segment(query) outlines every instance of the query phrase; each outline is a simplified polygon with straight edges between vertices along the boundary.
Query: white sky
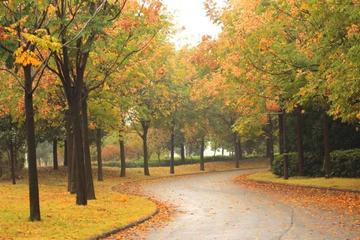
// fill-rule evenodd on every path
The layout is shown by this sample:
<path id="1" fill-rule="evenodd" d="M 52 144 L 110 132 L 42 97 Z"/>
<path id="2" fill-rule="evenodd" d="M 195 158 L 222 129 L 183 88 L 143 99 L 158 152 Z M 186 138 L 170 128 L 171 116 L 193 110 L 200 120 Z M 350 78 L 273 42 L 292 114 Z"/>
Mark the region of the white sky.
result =
<path id="1" fill-rule="evenodd" d="M 181 47 L 185 45 L 195 46 L 200 42 L 203 35 L 209 35 L 215 37 L 221 31 L 220 27 L 213 24 L 210 19 L 206 16 L 206 12 L 204 6 L 204 0 L 164 0 L 164 2 L 167 6 L 168 11 L 174 15 L 174 21 L 179 32 L 173 37 L 173 41 L 177 47 Z M 219 3 L 223 3 L 225 0 L 217 0 Z M 180 29 L 184 26 L 184 30 Z"/>

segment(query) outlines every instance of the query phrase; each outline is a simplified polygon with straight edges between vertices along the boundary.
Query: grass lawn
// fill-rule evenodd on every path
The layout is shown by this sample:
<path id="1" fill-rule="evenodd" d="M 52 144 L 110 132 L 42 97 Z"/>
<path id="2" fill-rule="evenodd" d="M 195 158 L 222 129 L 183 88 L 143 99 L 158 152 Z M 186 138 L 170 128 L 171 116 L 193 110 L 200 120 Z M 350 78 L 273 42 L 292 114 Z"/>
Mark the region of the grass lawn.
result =
<path id="1" fill-rule="evenodd" d="M 156 210 L 156 204 L 144 197 L 122 194 L 112 191 L 111 187 L 118 184 L 134 181 L 169 176 L 169 167 L 156 167 L 150 169 L 151 177 L 144 177 L 142 168 L 137 168 L 127 169 L 127 178 L 122 178 L 118 177 L 120 168 L 104 168 L 104 182 L 96 182 L 96 174 L 94 174 L 94 181 L 97 200 L 89 201 L 88 206 L 84 207 L 75 205 L 75 196 L 67 193 L 66 174 L 66 169 L 62 168 L 57 171 L 47 168 L 43 168 L 39 170 L 39 181 L 42 221 L 40 222 L 28 222 L 28 189 L 26 173 L 22 174 L 24 179 L 18 181 L 16 185 L 12 185 L 7 181 L 0 181 L 0 239 L 85 239 L 109 230 L 123 226 L 149 214 Z M 204 164 L 206 171 L 217 171 L 233 169 L 235 164 L 232 162 L 213 162 Z M 199 163 L 194 165 L 176 166 L 175 169 L 177 175 L 199 172 Z M 266 167 L 267 162 L 259 160 L 241 161 L 241 168 Z"/>
<path id="2" fill-rule="evenodd" d="M 112 177 L 101 183 L 95 182 L 96 194 L 97 200 L 89 202 L 88 206 L 84 207 L 75 205 L 75 196 L 71 195 L 66 192 L 65 172 L 63 168 L 57 173 L 43 169 L 40 172 L 40 194 L 42 222 L 31 222 L 27 221 L 28 215 L 28 187 L 25 181 L 21 181 L 15 186 L 4 182 L 0 182 L 0 239 L 85 239 L 103 232 L 125 225 L 151 213 L 156 210 L 156 204 L 144 197 L 134 196 L 113 192 L 110 188 L 117 183 L 117 179 Z"/>
<path id="3" fill-rule="evenodd" d="M 264 172 L 259 172 L 248 176 L 248 179 L 259 181 L 288 184 L 292 185 L 309 186 L 329 188 L 348 190 L 355 190 L 360 191 L 360 178 L 333 178 L 327 179 L 323 177 L 309 178 L 311 177 L 291 177 L 287 180 L 279 177 L 268 171 Z"/>

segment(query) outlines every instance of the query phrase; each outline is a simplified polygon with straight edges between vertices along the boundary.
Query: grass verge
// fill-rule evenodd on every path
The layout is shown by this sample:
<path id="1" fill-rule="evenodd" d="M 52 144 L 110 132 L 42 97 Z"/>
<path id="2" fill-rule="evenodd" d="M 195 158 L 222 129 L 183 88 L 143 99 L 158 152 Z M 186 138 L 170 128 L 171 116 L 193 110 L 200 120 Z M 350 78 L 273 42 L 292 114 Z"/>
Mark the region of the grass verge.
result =
<path id="1" fill-rule="evenodd" d="M 75 197 L 66 192 L 65 173 L 64 169 L 58 172 L 42 169 L 40 172 L 40 197 L 41 203 L 42 221 L 38 222 L 28 222 L 28 193 L 26 181 L 21 181 L 16 185 L 0 182 L 0 239 L 85 239 L 106 231 L 124 226 L 152 213 L 156 210 L 156 204 L 144 197 L 122 194 L 111 191 L 111 187 L 119 181 L 115 178 L 111 177 L 100 183 L 95 182 L 96 195 L 97 200 L 89 201 L 88 206 L 84 207 L 75 205 Z"/>
<path id="2" fill-rule="evenodd" d="M 268 171 L 264 172 L 259 172 L 248 176 L 248 179 L 257 181 L 286 184 L 301 186 L 314 187 L 327 188 L 343 190 L 360 191 L 360 178 L 331 178 L 327 179 L 323 177 L 318 177 L 314 178 L 308 177 L 292 177 L 286 180 Z"/>

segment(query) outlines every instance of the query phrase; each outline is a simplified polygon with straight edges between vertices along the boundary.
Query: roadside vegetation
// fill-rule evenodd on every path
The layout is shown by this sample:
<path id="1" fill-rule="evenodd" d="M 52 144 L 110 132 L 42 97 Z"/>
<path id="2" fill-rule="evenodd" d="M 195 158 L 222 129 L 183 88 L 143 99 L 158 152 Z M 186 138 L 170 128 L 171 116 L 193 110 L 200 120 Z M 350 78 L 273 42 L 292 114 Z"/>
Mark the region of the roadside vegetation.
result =
<path id="1" fill-rule="evenodd" d="M 267 172 L 261 172 L 249 175 L 248 179 L 262 182 L 275 183 L 287 184 L 291 185 L 304 186 L 324 188 L 337 189 L 341 190 L 360 191 L 360 178 L 337 178 L 335 177 L 330 179 L 326 179 L 322 177 L 303 177 L 299 176 L 293 177 L 287 180 L 284 179 L 276 175 L 271 172 L 265 171 Z"/>

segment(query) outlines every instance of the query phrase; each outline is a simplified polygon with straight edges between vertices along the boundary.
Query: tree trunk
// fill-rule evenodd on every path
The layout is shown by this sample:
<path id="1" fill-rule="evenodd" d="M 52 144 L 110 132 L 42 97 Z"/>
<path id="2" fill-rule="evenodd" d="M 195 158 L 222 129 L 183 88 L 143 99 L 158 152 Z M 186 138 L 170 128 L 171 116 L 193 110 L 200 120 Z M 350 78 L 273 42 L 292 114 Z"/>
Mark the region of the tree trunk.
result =
<path id="1" fill-rule="evenodd" d="M 66 150 L 66 161 L 68 168 L 67 167 L 68 183 L 68 191 L 73 194 L 76 193 L 76 177 L 74 151 L 74 136 L 72 132 L 71 114 L 70 114 L 69 110 L 65 112 L 65 116 L 66 142 L 66 146 L 65 144 Z"/>
<path id="2" fill-rule="evenodd" d="M 185 144 L 183 143 L 181 143 L 180 148 L 181 161 L 184 165 L 186 161 L 185 158 Z"/>
<path id="3" fill-rule="evenodd" d="M 160 168 L 161 164 L 161 152 L 157 152 L 158 165 Z"/>
<path id="4" fill-rule="evenodd" d="M 200 155 L 200 171 L 205 171 L 204 156 L 205 145 L 205 141 L 203 137 L 201 140 Z"/>
<path id="5" fill-rule="evenodd" d="M 223 158 L 224 154 L 224 148 L 222 146 L 222 152 L 221 153 Z"/>
<path id="6" fill-rule="evenodd" d="M 125 148 L 125 144 L 124 140 L 122 136 L 120 136 L 119 145 L 120 143 L 120 156 L 121 166 L 120 177 L 125 177 L 126 175 L 126 163 Z"/>
<path id="7" fill-rule="evenodd" d="M 102 146 L 101 148 L 102 141 L 102 133 L 100 128 L 96 128 L 96 142 L 97 156 L 98 174 L 98 181 L 103 181 L 103 177 L 102 162 Z"/>
<path id="8" fill-rule="evenodd" d="M 92 169 L 90 151 L 89 137 L 88 130 L 89 132 L 88 123 L 87 99 L 85 96 L 82 102 L 82 126 L 84 155 L 85 172 L 87 191 L 87 199 L 90 200 L 96 199 L 95 195 L 94 184 L 93 185 Z"/>
<path id="9" fill-rule="evenodd" d="M 274 147 L 273 132 L 273 128 L 272 119 L 270 114 L 268 114 L 268 119 L 269 129 L 268 133 L 269 149 L 269 155 L 270 165 L 271 167 L 274 160 Z"/>
<path id="10" fill-rule="evenodd" d="M 284 153 L 284 148 L 283 144 L 284 145 L 283 141 L 284 141 L 283 137 L 284 133 L 283 134 L 284 128 L 284 114 L 280 112 L 278 115 L 279 134 L 279 153 L 282 154 Z"/>
<path id="11" fill-rule="evenodd" d="M 80 93 L 76 92 L 74 88 L 72 95 L 71 108 L 72 126 L 74 138 L 74 170 L 76 173 L 76 181 L 77 179 L 76 188 L 76 205 L 87 205 L 87 190 L 86 175 L 84 159 L 84 145 L 82 129 L 83 127 L 81 114 L 81 110 L 82 106 Z M 79 92 L 79 86 L 78 89 Z"/>
<path id="12" fill-rule="evenodd" d="M 302 125 L 302 120 L 301 109 L 299 108 L 297 108 L 295 113 L 296 115 L 296 144 L 298 156 L 298 173 L 300 176 L 304 176 L 304 155 L 303 142 Z"/>
<path id="13" fill-rule="evenodd" d="M 147 137 L 148 133 L 149 123 L 148 121 L 141 121 L 141 123 L 143 130 L 142 141 L 143 139 L 143 149 L 144 167 L 144 175 L 146 176 L 150 176 L 150 173 L 148 163 L 148 152 Z"/>
<path id="14" fill-rule="evenodd" d="M 12 184 L 15 185 L 16 183 L 16 155 L 15 144 L 14 144 L 12 139 L 10 139 L 9 146 L 9 158 L 10 168 Z"/>
<path id="15" fill-rule="evenodd" d="M 235 133 L 233 133 L 233 140 L 235 155 L 235 162 L 236 168 L 239 168 L 239 157 L 240 159 L 238 140 L 238 135 Z"/>
<path id="16" fill-rule="evenodd" d="M 68 166 L 68 154 L 67 152 L 68 150 L 67 143 L 68 145 L 67 140 L 64 140 L 64 160 L 63 164 L 64 166 Z"/>
<path id="17" fill-rule="evenodd" d="M 58 161 L 57 146 L 57 141 L 56 137 L 53 141 L 53 168 L 54 170 L 58 170 Z"/>
<path id="18" fill-rule="evenodd" d="M 38 180 L 37 169 L 36 154 L 35 131 L 34 114 L 33 101 L 32 72 L 31 74 L 32 69 L 31 65 L 28 65 L 22 69 L 24 69 L 25 87 L 25 102 L 26 132 L 27 152 L 28 168 L 29 188 L 30 210 L 30 221 L 41 221 L 40 210 L 39 197 Z"/>
<path id="19" fill-rule="evenodd" d="M 217 145 L 215 145 L 214 148 L 214 152 L 213 157 L 215 158 L 216 157 Z"/>
<path id="20" fill-rule="evenodd" d="M 284 179 L 288 179 L 289 177 L 289 170 L 288 172 L 289 165 L 288 152 L 286 138 L 286 120 L 285 111 L 282 115 L 282 122 L 281 120 L 282 125 L 281 130 L 282 128 L 282 142 L 283 146 L 284 162 L 284 171 L 283 175 Z"/>
<path id="21" fill-rule="evenodd" d="M 171 133 L 171 148 L 170 165 L 170 174 L 174 174 L 175 173 L 174 160 L 174 154 L 175 148 L 174 143 L 175 145 L 175 139 L 174 128 L 172 128 Z"/>
<path id="22" fill-rule="evenodd" d="M 325 177 L 328 178 L 330 177 L 330 153 L 329 134 L 329 125 L 328 118 L 326 112 L 324 112 L 323 115 L 323 134 L 324 152 L 324 159 L 323 166 L 325 174 Z"/>
<path id="23" fill-rule="evenodd" d="M 71 160 L 72 158 L 71 165 L 71 171 L 70 175 L 71 181 L 71 186 L 70 193 L 74 194 L 77 193 L 78 179 L 77 175 L 78 175 L 77 165 L 76 161 L 76 148 L 75 137 L 73 133 L 72 135 L 72 139 L 71 144 L 72 142 L 71 155 Z"/>
<path id="24" fill-rule="evenodd" d="M 238 163 L 236 164 L 236 168 L 237 168 L 241 167 L 239 166 L 240 162 L 242 159 L 242 147 L 241 142 L 241 138 L 238 134 L 237 138 L 237 142 L 238 154 Z"/>

